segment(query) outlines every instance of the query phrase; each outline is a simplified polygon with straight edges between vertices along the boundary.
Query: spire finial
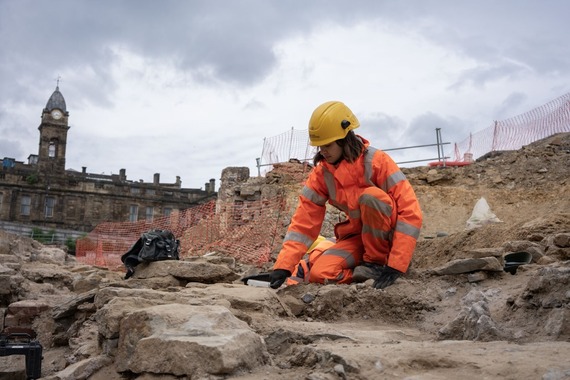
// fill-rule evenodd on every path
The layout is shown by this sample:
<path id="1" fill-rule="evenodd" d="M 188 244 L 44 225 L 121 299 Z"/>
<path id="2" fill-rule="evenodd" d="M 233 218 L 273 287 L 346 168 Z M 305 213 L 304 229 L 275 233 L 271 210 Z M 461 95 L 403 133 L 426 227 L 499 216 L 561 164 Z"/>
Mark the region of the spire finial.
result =
<path id="1" fill-rule="evenodd" d="M 61 81 L 61 77 L 59 74 L 58 77 L 56 79 L 56 88 L 58 91 L 59 87 L 59 82 Z"/>

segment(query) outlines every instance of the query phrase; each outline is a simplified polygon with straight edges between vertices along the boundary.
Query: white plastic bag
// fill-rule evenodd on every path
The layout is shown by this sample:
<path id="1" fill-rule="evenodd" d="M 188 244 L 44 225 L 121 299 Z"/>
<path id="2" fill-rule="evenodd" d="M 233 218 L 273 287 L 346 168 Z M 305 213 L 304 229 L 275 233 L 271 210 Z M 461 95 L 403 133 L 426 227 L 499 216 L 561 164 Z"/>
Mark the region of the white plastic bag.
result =
<path id="1" fill-rule="evenodd" d="M 483 225 L 491 223 L 498 223 L 503 221 L 498 219 L 496 215 L 492 212 L 485 198 L 481 197 L 476 203 L 471 216 L 467 221 L 466 226 L 467 230 L 483 226 Z"/>

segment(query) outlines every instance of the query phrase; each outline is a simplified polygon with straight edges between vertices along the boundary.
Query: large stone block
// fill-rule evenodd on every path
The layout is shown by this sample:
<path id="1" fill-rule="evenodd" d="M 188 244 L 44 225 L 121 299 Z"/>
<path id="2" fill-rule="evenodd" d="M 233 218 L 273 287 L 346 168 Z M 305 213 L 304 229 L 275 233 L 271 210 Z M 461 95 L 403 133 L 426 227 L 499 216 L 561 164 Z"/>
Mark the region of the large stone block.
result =
<path id="1" fill-rule="evenodd" d="M 246 323 L 236 318 L 226 308 L 219 306 L 198 306 L 179 304 L 167 304 L 136 311 L 126 316 L 121 323 L 119 342 L 115 364 L 119 372 L 130 371 L 136 373 L 172 374 L 176 376 L 188 376 L 192 378 L 203 375 L 227 375 L 240 370 L 251 369 L 264 364 L 268 361 L 268 354 L 263 339 L 251 330 Z"/>

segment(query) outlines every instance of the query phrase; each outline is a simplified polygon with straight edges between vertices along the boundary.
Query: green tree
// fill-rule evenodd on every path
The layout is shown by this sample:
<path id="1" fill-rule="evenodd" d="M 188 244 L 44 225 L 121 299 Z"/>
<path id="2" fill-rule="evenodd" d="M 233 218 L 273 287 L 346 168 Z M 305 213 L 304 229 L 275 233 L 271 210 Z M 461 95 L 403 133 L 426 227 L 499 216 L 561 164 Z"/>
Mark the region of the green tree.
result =
<path id="1" fill-rule="evenodd" d="M 37 174 L 35 173 L 28 175 L 26 178 L 27 183 L 30 185 L 34 185 L 38 183 L 39 182 L 39 178 Z"/>

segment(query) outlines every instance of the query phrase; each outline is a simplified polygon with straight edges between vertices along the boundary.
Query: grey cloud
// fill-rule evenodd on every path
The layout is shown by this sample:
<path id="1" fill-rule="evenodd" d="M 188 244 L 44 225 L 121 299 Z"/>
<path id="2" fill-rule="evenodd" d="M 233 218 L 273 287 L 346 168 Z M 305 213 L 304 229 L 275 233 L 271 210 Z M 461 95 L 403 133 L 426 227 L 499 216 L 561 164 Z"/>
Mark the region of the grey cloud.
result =
<path id="1" fill-rule="evenodd" d="M 523 104 L 529 98 L 526 94 L 519 92 L 514 92 L 509 95 L 500 105 L 494 112 L 496 120 L 506 119 L 514 116 L 515 112 L 512 112 L 518 107 Z"/>
<path id="2" fill-rule="evenodd" d="M 413 119 L 410 123 L 405 133 L 408 140 L 413 144 L 425 144 L 436 143 L 436 129 L 440 128 L 443 142 L 457 141 L 458 138 L 462 138 L 469 133 L 469 127 L 467 122 L 455 116 L 450 116 L 446 117 L 432 113 L 426 113 Z"/>
<path id="3" fill-rule="evenodd" d="M 47 2 L 22 0 L 0 2 L 0 42 L 5 54 L 0 59 L 0 80 L 18 74 L 11 95 L 26 94 L 26 77 L 31 77 L 47 86 L 58 72 L 83 67 L 93 71 L 92 83 L 105 84 L 110 82 L 109 64 L 115 59 L 108 48 L 112 46 L 128 48 L 149 59 L 169 59 L 199 81 L 247 86 L 262 80 L 277 60 L 272 49 L 276 42 L 294 33 L 303 34 L 324 23 L 348 26 L 364 20 L 374 20 L 406 32 L 420 27 L 423 36 L 441 44 L 447 44 L 492 66 L 494 73 L 467 73 L 467 80 L 485 79 L 486 75 L 497 73 L 497 61 L 504 57 L 518 61 L 535 69 L 568 70 L 569 50 L 563 36 L 554 34 L 555 27 L 566 21 L 562 14 L 549 13 L 549 4 L 564 8 L 564 3 L 551 0 L 540 4 L 524 1 L 517 8 L 490 1 L 457 4 L 451 1 L 415 1 L 403 3 L 363 0 L 352 1 L 233 1 L 229 2 L 189 1 L 185 2 L 141 0 L 137 1 L 116 1 L 54 0 Z M 555 62 L 533 53 L 539 46 L 560 51 Z M 552 26 L 541 33 L 534 33 L 533 17 L 545 17 Z M 93 97 L 111 96 L 109 91 L 98 92 L 92 89 Z"/>
<path id="4" fill-rule="evenodd" d="M 89 66 L 96 69 L 98 78 L 104 81 L 108 79 L 108 73 L 105 69 L 114 58 L 108 54 L 108 46 L 124 47 L 149 58 L 158 57 L 162 59 L 170 58 L 184 69 L 197 74 L 211 69 L 215 79 L 246 84 L 259 79 L 274 63 L 275 58 L 271 50 L 273 41 L 289 31 L 291 19 L 285 18 L 281 19 L 281 28 L 272 16 L 270 4 L 245 2 L 243 7 L 238 7 L 239 3 L 189 2 L 123 1 L 56 1 L 40 2 L 23 1 L 16 4 L 5 4 L 2 22 L 14 38 L 8 38 L 8 33 L 2 33 L 3 38 L 19 62 L 26 62 L 32 70 L 38 63 L 47 69 L 62 67 Z M 264 13 L 263 17 L 256 17 L 255 12 Z M 20 45 L 20 41 L 26 41 L 26 47 Z M 261 9 L 252 9 L 254 5 Z"/>
<path id="5" fill-rule="evenodd" d="M 365 138 L 369 140 L 373 146 L 384 149 L 389 148 L 393 148 L 402 146 L 401 142 L 401 132 L 405 126 L 405 122 L 397 117 L 385 114 L 386 113 L 376 113 L 365 118 L 360 118 L 361 128 L 355 130 L 355 133 L 360 134 Z"/>
<path id="6" fill-rule="evenodd" d="M 330 20 L 349 25 L 375 13 L 362 12 L 368 7 L 376 9 L 375 2 L 356 2 L 356 7 L 345 2 L 259 1 L 237 1 L 227 2 L 193 1 L 184 2 L 143 0 L 135 1 L 115 1 L 55 0 L 48 2 L 23 0 L 15 2 L 0 1 L 0 39 L 3 52 L 1 77 L 8 77 L 18 71 L 23 76 L 44 72 L 43 83 L 54 81 L 49 76 L 56 72 L 77 67 L 88 67 L 95 72 L 95 82 L 104 83 L 110 80 L 108 69 L 114 58 L 109 52 L 109 46 L 125 47 L 147 58 L 170 59 L 188 72 L 207 81 L 220 81 L 249 86 L 262 78 L 276 62 L 272 49 L 276 41 L 289 35 L 293 29 L 297 33 L 307 32 L 324 21 Z"/>
<path id="7" fill-rule="evenodd" d="M 416 118 L 410 122 L 408 127 L 404 129 L 401 133 L 402 138 L 392 146 L 388 147 L 388 154 L 397 162 L 404 166 L 411 166 L 424 165 L 428 161 L 437 161 L 438 158 L 448 157 L 453 159 L 453 143 L 457 137 L 464 138 L 467 129 L 464 122 L 454 117 L 447 118 L 431 113 L 426 113 Z M 438 138 L 436 128 L 440 128 L 439 135 L 441 146 L 437 147 Z M 395 148 L 407 148 L 405 149 L 393 149 Z M 401 141 L 407 142 L 403 145 Z"/>
<path id="8" fill-rule="evenodd" d="M 547 0 L 539 2 L 528 0 L 522 0 L 515 3 L 506 1 L 500 2 L 488 0 L 473 2 L 429 1 L 424 14 L 416 18 L 417 28 L 421 30 L 421 35 L 440 45 L 447 47 L 490 67 L 496 67 L 505 61 L 518 62 L 523 66 L 542 74 L 554 74 L 559 71 L 570 72 L 570 45 L 565 42 L 565 35 L 563 31 L 567 29 L 567 16 L 570 12 L 570 3 L 564 0 Z"/>
<path id="9" fill-rule="evenodd" d="M 244 109 L 247 110 L 255 110 L 262 109 L 266 108 L 266 105 L 262 102 L 257 99 L 251 99 L 245 104 Z"/>
<path id="10" fill-rule="evenodd" d="M 524 72 L 528 70 L 520 65 L 512 62 L 503 62 L 505 63 L 488 66 L 479 65 L 475 68 L 465 71 L 458 81 L 451 85 L 448 89 L 458 89 L 467 85 L 480 86 L 484 86 L 489 82 L 507 78 L 515 77 L 524 74 Z"/>
<path id="11" fill-rule="evenodd" d="M 412 120 L 409 125 L 406 131 L 406 136 L 408 136 L 408 141 L 415 145 L 434 143 L 437 141 L 436 134 L 436 128 L 445 129 L 449 129 L 449 123 L 444 120 L 441 116 L 431 113 L 426 113 Z"/>
<path id="12" fill-rule="evenodd" d="M 413 120 L 407 128 L 405 122 L 396 117 L 388 115 L 382 113 L 378 113 L 364 120 L 361 120 L 362 128 L 357 130 L 357 134 L 362 129 L 362 135 L 370 141 L 372 146 L 385 150 L 397 163 L 405 163 L 401 166 L 410 166 L 421 165 L 421 163 L 413 162 L 409 163 L 408 161 L 424 160 L 432 160 L 438 157 L 438 150 L 437 146 L 425 147 L 416 147 L 420 145 L 436 144 L 437 140 L 435 128 L 441 128 L 442 132 L 443 142 L 450 142 L 449 135 L 445 136 L 445 133 L 451 133 L 452 130 L 457 130 L 458 121 L 452 118 L 446 119 L 438 115 L 430 113 L 421 116 Z M 445 156 L 449 156 L 452 149 L 450 145 L 444 145 Z M 463 138 L 463 134 L 459 131 L 459 135 Z"/>
<path id="13" fill-rule="evenodd" d="M 31 125 L 27 124 L 29 121 L 28 117 L 22 120 L 15 119 L 9 116 L 6 116 L 2 110 L 0 110 L 0 159 L 4 157 L 14 158 L 15 160 L 20 161 L 26 160 L 30 154 L 37 154 L 39 134 L 37 128 L 39 125 L 39 121 Z M 21 128 L 19 124 L 24 123 L 26 124 L 26 128 Z"/>
<path id="14" fill-rule="evenodd" d="M 438 138 L 436 129 L 440 128 L 439 135 L 440 141 L 443 145 L 439 148 L 442 150 L 438 152 L 438 146 L 430 146 L 415 148 L 407 153 L 407 157 L 412 157 L 415 159 L 424 159 L 440 157 L 440 152 L 447 157 L 453 158 L 454 142 L 462 140 L 469 132 L 470 125 L 468 121 L 452 116 L 445 117 L 434 113 L 426 113 L 413 119 L 409 125 L 405 132 L 406 140 L 411 146 L 418 145 L 428 145 L 437 144 Z"/>
<path id="15" fill-rule="evenodd" d="M 19 141 L 15 140 L 7 139 L 2 139 L 0 142 L 0 155 L 1 153 L 0 159 L 7 157 L 12 158 L 18 161 L 22 161 L 25 153 Z"/>
<path id="16" fill-rule="evenodd" d="M 67 160 L 67 167 L 80 171 L 82 166 L 86 166 L 88 172 L 93 173 L 117 174 L 121 168 L 125 169 L 128 180 L 140 180 L 151 181 L 153 173 L 161 173 L 161 182 L 174 182 L 176 176 L 181 176 L 184 186 L 199 187 L 210 178 L 219 176 L 223 168 L 230 166 L 239 166 L 241 162 L 249 166 L 255 165 L 254 158 L 248 153 L 257 147 L 261 152 L 262 140 L 245 139 L 240 136 L 240 132 L 237 130 L 224 136 L 206 135 L 200 138 L 179 136 L 177 140 L 183 140 L 182 144 L 172 144 L 172 135 L 162 135 L 148 136 L 141 139 L 125 138 L 104 138 L 91 134 L 87 131 L 78 131 L 68 139 Z M 226 145 L 228 149 L 221 150 L 216 147 L 222 143 Z M 239 145 L 231 143 L 240 140 Z"/>

